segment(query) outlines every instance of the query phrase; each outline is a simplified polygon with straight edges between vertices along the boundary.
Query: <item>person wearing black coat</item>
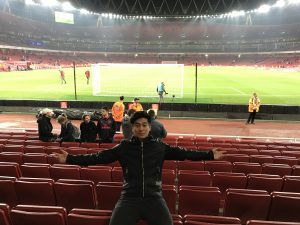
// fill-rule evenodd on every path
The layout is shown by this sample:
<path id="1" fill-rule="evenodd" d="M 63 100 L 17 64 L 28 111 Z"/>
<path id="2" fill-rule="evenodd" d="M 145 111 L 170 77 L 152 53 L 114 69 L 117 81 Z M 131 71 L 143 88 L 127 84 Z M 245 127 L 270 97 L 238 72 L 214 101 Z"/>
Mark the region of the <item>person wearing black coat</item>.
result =
<path id="1" fill-rule="evenodd" d="M 47 108 L 45 108 L 40 112 L 41 116 L 39 117 L 37 121 L 38 125 L 39 140 L 47 142 L 54 141 L 56 138 L 58 136 L 52 133 L 53 127 L 51 123 L 51 118 L 52 118 L 54 114 L 52 110 Z"/>
<path id="2" fill-rule="evenodd" d="M 74 129 L 74 128 L 72 124 L 67 118 L 66 114 L 62 113 L 57 119 L 58 122 L 61 126 L 61 132 L 59 136 L 58 135 L 58 139 L 59 137 L 61 142 L 74 142 L 75 140 L 74 135 L 73 137 Z"/>
<path id="3" fill-rule="evenodd" d="M 134 113 L 130 120 L 132 126 L 133 136 L 131 140 L 124 140 L 119 144 L 110 149 L 93 154 L 77 155 L 72 155 L 62 149 L 60 153 L 53 153 L 53 157 L 57 159 L 59 163 L 64 163 L 84 166 L 100 164 L 106 164 L 117 161 L 121 164 L 124 178 L 121 196 L 114 209 L 110 221 L 109 225 L 132 225 L 137 223 L 140 219 L 144 219 L 149 225 L 173 225 L 172 218 L 162 194 L 162 169 L 164 160 L 191 160 L 195 161 L 208 160 L 218 160 L 223 158 L 225 152 L 214 149 L 210 151 L 193 151 L 178 147 L 169 146 L 158 139 L 154 139 L 150 134 L 151 124 L 151 118 L 146 112 L 141 111 Z"/>
<path id="4" fill-rule="evenodd" d="M 82 142 L 96 142 L 97 133 L 97 129 L 96 125 L 91 119 L 90 115 L 86 114 L 84 114 L 82 118 L 83 120 L 83 121 L 80 125 L 80 129 L 81 133 L 80 140 Z"/>
<path id="5" fill-rule="evenodd" d="M 116 125 L 115 121 L 111 115 L 109 114 L 109 110 L 107 107 L 103 107 L 100 112 L 101 114 L 101 116 L 97 124 L 97 130 L 100 141 L 100 143 L 112 143 L 114 139 L 113 139 L 116 132 Z"/>

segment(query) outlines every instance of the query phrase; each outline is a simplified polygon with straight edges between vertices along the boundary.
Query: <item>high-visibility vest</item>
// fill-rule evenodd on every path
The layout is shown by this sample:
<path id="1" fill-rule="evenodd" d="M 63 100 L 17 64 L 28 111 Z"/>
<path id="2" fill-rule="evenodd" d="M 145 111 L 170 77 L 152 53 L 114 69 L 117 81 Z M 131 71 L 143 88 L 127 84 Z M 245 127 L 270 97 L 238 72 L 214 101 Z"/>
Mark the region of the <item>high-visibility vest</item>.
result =
<path id="1" fill-rule="evenodd" d="M 260 103 L 260 99 L 258 98 L 255 99 L 253 96 L 251 99 L 250 97 L 248 110 L 249 112 L 253 112 L 255 109 L 257 113 L 258 111 L 259 113 Z"/>
<path id="2" fill-rule="evenodd" d="M 124 115 L 125 107 L 122 101 L 118 101 L 113 104 L 112 111 L 112 115 L 115 121 L 118 122 L 122 122 Z"/>

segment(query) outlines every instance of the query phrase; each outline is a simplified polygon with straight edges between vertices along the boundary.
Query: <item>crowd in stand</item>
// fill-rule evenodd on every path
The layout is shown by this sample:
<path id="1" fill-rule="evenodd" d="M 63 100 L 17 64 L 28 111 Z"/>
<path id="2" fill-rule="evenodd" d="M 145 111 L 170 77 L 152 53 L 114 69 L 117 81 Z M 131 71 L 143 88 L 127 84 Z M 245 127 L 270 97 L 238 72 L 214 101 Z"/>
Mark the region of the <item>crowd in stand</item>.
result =
<path id="1" fill-rule="evenodd" d="M 135 97 L 133 103 L 128 105 L 130 106 L 126 114 L 125 111 L 125 107 L 123 103 L 124 96 L 120 96 L 120 101 L 115 102 L 110 113 L 109 108 L 105 106 L 100 109 L 100 116 L 97 121 L 97 126 L 91 118 L 91 114 L 84 113 L 82 117 L 82 121 L 79 129 L 68 119 L 67 115 L 63 113 L 57 117 L 57 122 L 61 125 L 61 130 L 59 135 L 53 133 L 53 126 L 51 120 L 55 114 L 50 108 L 46 108 L 41 111 L 37 120 L 38 125 L 39 139 L 46 142 L 58 141 L 61 142 L 75 142 L 73 141 L 87 142 L 114 143 L 114 135 L 122 130 L 125 140 L 131 139 L 132 135 L 132 124 L 130 120 L 134 113 L 143 110 L 142 106 Z M 156 115 L 154 110 L 150 109 L 148 113 L 151 119 L 151 130 L 150 134 L 155 138 L 161 139 L 167 137 L 167 132 L 163 125 L 158 121 L 156 119 Z"/>

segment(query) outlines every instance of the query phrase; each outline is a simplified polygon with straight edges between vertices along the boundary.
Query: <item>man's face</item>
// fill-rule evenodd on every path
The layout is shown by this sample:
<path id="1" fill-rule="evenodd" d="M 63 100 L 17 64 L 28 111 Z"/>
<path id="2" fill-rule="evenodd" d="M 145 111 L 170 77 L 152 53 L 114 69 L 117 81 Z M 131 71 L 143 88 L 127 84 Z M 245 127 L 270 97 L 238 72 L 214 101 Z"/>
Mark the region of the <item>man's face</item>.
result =
<path id="1" fill-rule="evenodd" d="M 84 121 L 85 123 L 89 123 L 90 121 L 90 116 L 85 116 Z"/>
<path id="2" fill-rule="evenodd" d="M 46 113 L 46 117 L 51 118 L 53 117 L 54 113 L 51 111 L 50 111 Z"/>
<path id="3" fill-rule="evenodd" d="M 108 112 L 105 110 L 101 110 L 100 112 L 102 117 L 104 118 L 108 117 Z"/>
<path id="4" fill-rule="evenodd" d="M 150 130 L 150 124 L 149 124 L 147 119 L 145 118 L 139 118 L 141 119 L 137 119 L 133 125 L 132 129 L 133 135 L 134 136 L 140 139 L 144 139 L 148 137 Z"/>

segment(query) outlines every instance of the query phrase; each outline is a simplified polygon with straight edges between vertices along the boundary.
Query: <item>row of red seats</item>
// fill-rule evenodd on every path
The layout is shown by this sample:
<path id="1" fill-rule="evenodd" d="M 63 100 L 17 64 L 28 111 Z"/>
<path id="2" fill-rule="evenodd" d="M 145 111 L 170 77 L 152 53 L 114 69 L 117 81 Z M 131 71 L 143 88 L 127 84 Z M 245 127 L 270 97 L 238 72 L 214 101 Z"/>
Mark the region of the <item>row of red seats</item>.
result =
<path id="1" fill-rule="evenodd" d="M 281 152 L 277 150 L 263 150 L 259 151 L 254 149 L 246 149 L 237 151 L 230 149 L 223 149 L 226 150 L 226 155 L 225 160 L 233 162 L 243 162 L 266 163 L 287 164 L 291 166 L 296 165 L 300 163 L 300 151 L 283 151 Z M 78 147 L 70 147 L 48 146 L 48 147 L 33 145 L 14 145 L 6 144 L 4 145 L 0 145 L 0 152 L 10 152 L 33 153 L 45 153 L 50 154 L 54 152 L 58 152 L 59 148 L 68 151 L 72 154 L 81 154 L 94 153 L 101 150 L 105 150 L 105 147 L 112 147 L 116 144 L 101 144 L 101 147 L 92 148 Z"/>
<path id="2" fill-rule="evenodd" d="M 263 163 L 262 165 L 258 163 L 239 162 L 219 161 L 195 161 L 197 162 L 189 161 L 165 161 L 162 169 L 166 169 L 172 170 L 176 172 L 179 170 L 205 171 L 209 171 L 210 173 L 217 172 L 234 172 L 248 174 L 252 173 L 259 174 L 270 174 L 282 176 L 289 175 L 300 176 L 300 165 L 291 166 L 287 164 L 283 164 Z M 5 163 L 16 163 L 20 165 L 27 163 L 31 163 L 48 164 L 52 165 L 58 163 L 56 159 L 51 155 L 43 153 L 26 153 L 26 154 L 15 152 L 2 152 L 0 155 L 0 162 Z M 100 166 L 121 167 L 118 161 L 109 164 L 99 165 Z M 4 172 L 0 172 L 0 176 L 1 174 L 5 175 Z M 5 171 L 3 168 L 0 171 Z"/>
<path id="3" fill-rule="evenodd" d="M 174 170 L 167 169 L 163 169 L 162 174 L 162 183 L 165 184 L 172 185 L 211 186 L 216 186 L 225 191 L 229 187 L 241 188 L 258 189 L 272 191 L 277 191 L 300 192 L 300 184 L 299 180 L 300 174 L 297 176 L 293 176 L 285 175 L 282 177 L 278 175 L 262 174 L 253 174 L 253 173 L 246 175 L 244 173 L 226 172 L 215 172 L 211 174 L 207 171 L 179 170 L 177 175 Z M 77 179 L 90 180 L 95 183 L 102 182 L 123 182 L 123 173 L 121 167 L 97 166 L 81 167 L 73 165 L 69 165 L 53 164 L 55 165 L 45 164 L 27 163 L 19 165 L 16 163 L 0 163 L 0 176 L 22 177 L 43 178 L 50 178 L 55 180 L 62 179 Z"/>
<path id="4" fill-rule="evenodd" d="M 66 210 L 63 207 L 51 206 L 18 205 L 12 209 L 8 206 L 4 204 L 0 204 L 0 223 L 3 225 L 8 225 L 12 224 L 17 225 L 54 225 L 52 224 L 61 225 L 109 225 L 109 221 L 111 216 L 111 211 L 105 210 L 99 210 L 79 209 L 77 208 L 73 209 L 67 214 Z M 241 221 L 237 218 L 233 217 L 213 216 L 203 215 L 186 215 L 182 217 L 179 215 L 172 215 L 174 225 L 211 225 L 230 224 L 241 225 Z M 253 220 L 249 220 L 245 225 L 296 225 L 300 223 L 271 221 Z M 139 221 L 138 225 L 146 225 L 145 221 Z"/>
<path id="5" fill-rule="evenodd" d="M 188 214 L 220 215 L 234 217 L 238 217 L 243 224 L 252 219 L 300 222 L 300 215 L 298 211 L 300 206 L 300 193 L 280 192 L 272 192 L 270 195 L 267 191 L 261 190 L 238 189 L 230 188 L 226 190 L 223 212 L 220 208 L 222 198 L 219 188 L 213 187 L 180 186 L 178 194 L 178 214 L 182 216 Z M 56 182 L 49 180 L 45 180 L 32 181 L 33 178 L 22 178 L 18 180 L 3 180 L 2 182 L 12 187 L 6 189 L 5 197 L 7 198 L 6 202 L 13 199 L 13 190 L 16 189 L 16 200 L 15 204 L 25 204 L 54 205 L 63 206 L 68 212 L 74 208 L 86 208 L 93 209 L 97 207 L 99 209 L 112 210 L 119 197 L 122 188 L 121 183 L 98 183 L 94 189 L 92 181 L 76 180 L 59 180 Z M 177 213 L 176 204 L 176 191 L 174 186 L 163 186 L 163 194 L 171 213 Z M 14 206 L 13 202 L 7 202 L 13 205 Z"/>
<path id="6" fill-rule="evenodd" d="M 183 146 L 193 148 L 197 147 L 201 148 L 206 147 L 231 148 L 242 149 L 247 149 L 270 150 L 300 150 L 300 143 L 294 142 L 271 142 L 252 140 L 243 140 L 241 141 L 234 138 L 229 139 L 223 138 L 207 138 L 191 136 L 185 136 L 183 137 L 174 135 L 176 136 L 169 136 L 163 140 L 170 145 L 179 146 Z M 4 143 L 7 142 L 13 144 L 23 144 L 21 143 L 27 144 L 31 142 L 40 143 L 45 146 L 52 145 L 60 145 L 56 142 L 52 143 L 38 141 L 38 137 L 37 134 L 31 133 L 18 134 L 18 135 L 7 133 L 0 133 L 0 143 Z M 115 143 L 119 143 L 123 138 L 123 134 L 117 133 L 114 138 L 115 139 Z M 77 142 L 72 143 L 66 143 L 63 145 L 70 146 L 80 146 L 81 144 Z M 82 145 L 95 147 L 99 143 L 85 143 Z"/>

